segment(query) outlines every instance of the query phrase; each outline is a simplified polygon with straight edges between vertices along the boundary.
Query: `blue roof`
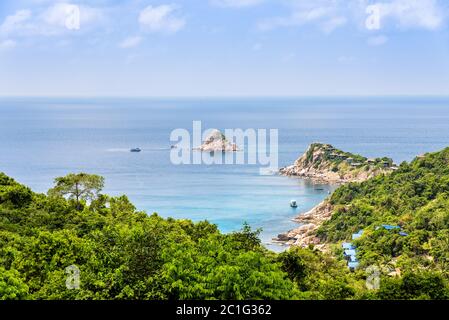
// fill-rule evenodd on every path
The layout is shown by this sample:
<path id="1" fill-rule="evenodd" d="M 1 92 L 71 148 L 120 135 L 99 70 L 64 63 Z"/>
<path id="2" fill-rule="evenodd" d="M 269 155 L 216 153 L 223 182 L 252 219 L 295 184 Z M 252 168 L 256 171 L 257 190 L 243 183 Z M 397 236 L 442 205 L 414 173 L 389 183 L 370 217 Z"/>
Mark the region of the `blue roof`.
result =
<path id="1" fill-rule="evenodd" d="M 407 236 L 409 235 L 405 232 L 399 232 L 399 235 L 403 236 Z"/>
<path id="2" fill-rule="evenodd" d="M 350 258 L 350 262 L 358 262 L 358 260 L 356 256 L 355 255 L 351 255 Z"/>
<path id="3" fill-rule="evenodd" d="M 354 240 L 359 238 L 363 235 L 360 233 L 356 233 L 352 235 L 352 239 Z"/>
<path id="4" fill-rule="evenodd" d="M 383 228 L 387 230 L 400 229 L 400 228 L 399 226 L 387 225 L 382 225 Z"/>
<path id="5" fill-rule="evenodd" d="M 353 249 L 347 249 L 349 250 L 344 250 L 344 255 L 349 256 L 354 256 L 356 255 L 356 251 Z"/>
<path id="6" fill-rule="evenodd" d="M 355 246 L 351 243 L 345 242 L 342 244 L 342 248 L 345 249 L 355 249 Z"/>
<path id="7" fill-rule="evenodd" d="M 349 262 L 348 265 L 349 268 L 353 268 L 354 269 L 358 267 L 359 266 L 359 262 Z"/>

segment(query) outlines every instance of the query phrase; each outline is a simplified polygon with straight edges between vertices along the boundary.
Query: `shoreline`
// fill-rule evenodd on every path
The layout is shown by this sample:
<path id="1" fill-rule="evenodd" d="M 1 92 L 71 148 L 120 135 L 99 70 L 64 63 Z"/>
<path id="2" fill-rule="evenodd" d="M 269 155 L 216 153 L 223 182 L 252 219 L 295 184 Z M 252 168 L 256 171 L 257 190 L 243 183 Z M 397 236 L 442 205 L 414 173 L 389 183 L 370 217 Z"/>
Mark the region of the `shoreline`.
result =
<path id="1" fill-rule="evenodd" d="M 311 182 L 316 184 L 337 185 L 341 185 L 346 183 L 351 182 L 340 177 L 336 175 L 330 175 L 328 172 L 324 173 L 319 173 L 315 172 L 311 173 L 306 170 L 296 171 L 295 164 L 290 166 L 284 167 L 279 169 L 279 175 L 287 177 L 295 177 L 301 179 L 307 180 Z"/>
<path id="2" fill-rule="evenodd" d="M 391 158 L 367 158 L 360 155 L 342 151 L 329 144 L 319 143 L 317 142 L 310 145 L 303 155 L 298 158 L 292 165 L 279 169 L 279 174 L 283 176 L 292 177 L 296 177 L 316 183 L 340 186 L 350 183 L 360 183 L 372 178 L 381 174 L 388 174 L 398 169 L 398 167 Z M 316 232 L 324 222 L 331 218 L 333 211 L 329 196 L 310 210 L 297 216 L 291 220 L 300 224 L 300 226 L 281 234 L 272 239 L 274 242 L 281 243 L 291 246 L 307 247 L 313 245 L 321 249 L 327 245 L 321 243 L 320 239 L 316 236 Z"/>
<path id="3" fill-rule="evenodd" d="M 292 221 L 302 224 L 301 225 L 284 233 L 279 234 L 277 237 L 272 239 L 272 243 L 282 244 L 292 246 L 308 247 L 309 245 L 313 245 L 321 250 L 325 250 L 325 244 L 321 243 L 320 239 L 316 236 L 316 232 L 323 223 L 331 218 L 333 208 L 329 201 L 329 198 L 327 198 L 308 211 L 300 214 L 293 218 Z"/>

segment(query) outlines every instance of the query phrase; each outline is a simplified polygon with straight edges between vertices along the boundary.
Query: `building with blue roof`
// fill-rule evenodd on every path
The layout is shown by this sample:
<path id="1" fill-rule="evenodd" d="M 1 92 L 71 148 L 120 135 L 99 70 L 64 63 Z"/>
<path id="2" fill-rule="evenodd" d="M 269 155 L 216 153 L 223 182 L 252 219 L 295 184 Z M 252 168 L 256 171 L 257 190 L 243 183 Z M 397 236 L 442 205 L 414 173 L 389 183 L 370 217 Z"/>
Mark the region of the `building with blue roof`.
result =
<path id="1" fill-rule="evenodd" d="M 382 225 L 383 228 L 387 230 L 402 229 L 398 226 L 390 225 Z"/>
<path id="2" fill-rule="evenodd" d="M 346 242 L 345 241 L 342 245 L 342 248 L 346 250 L 346 249 L 350 250 L 355 249 L 355 247 L 352 243 Z"/>
<path id="3" fill-rule="evenodd" d="M 391 225 L 384 225 L 386 224 L 380 226 L 380 227 L 376 227 L 376 230 L 380 229 L 381 227 L 384 228 L 384 229 L 389 231 L 394 230 L 401 230 L 403 229 L 399 226 Z M 409 235 L 405 232 L 401 231 L 400 233 L 399 231 L 399 235 L 403 236 L 407 236 Z"/>
<path id="4" fill-rule="evenodd" d="M 346 260 L 347 260 L 347 264 L 350 271 L 352 272 L 359 266 L 359 262 L 357 258 L 357 254 L 356 247 L 355 245 L 349 242 L 345 242 L 341 244 L 343 249 L 344 249 L 343 253 Z M 357 233 L 352 235 L 352 239 L 356 239 L 363 235 L 363 230 L 361 230 Z"/>
<path id="5" fill-rule="evenodd" d="M 357 233 L 353 234 L 352 235 L 352 240 L 355 240 L 359 238 L 363 235 L 363 230 L 359 230 Z"/>
<path id="6" fill-rule="evenodd" d="M 356 254 L 356 250 L 354 249 L 346 249 L 348 250 L 344 250 L 344 255 L 347 256 L 355 256 Z"/>
<path id="7" fill-rule="evenodd" d="M 355 262 L 350 262 L 349 261 L 348 266 L 351 271 L 353 271 L 358 268 L 359 264 L 359 262 L 357 261 Z"/>

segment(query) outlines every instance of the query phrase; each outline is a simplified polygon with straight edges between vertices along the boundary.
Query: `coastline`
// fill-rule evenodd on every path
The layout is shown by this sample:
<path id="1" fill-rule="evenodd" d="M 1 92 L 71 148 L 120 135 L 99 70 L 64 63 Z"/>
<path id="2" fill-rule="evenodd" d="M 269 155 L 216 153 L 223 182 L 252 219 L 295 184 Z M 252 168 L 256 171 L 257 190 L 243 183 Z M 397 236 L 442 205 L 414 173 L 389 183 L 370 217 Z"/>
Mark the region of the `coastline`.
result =
<path id="1" fill-rule="evenodd" d="M 314 183 L 321 184 L 337 185 L 341 185 L 354 182 L 356 183 L 365 181 L 380 174 L 386 174 L 392 171 L 384 170 L 379 169 L 367 172 L 360 172 L 356 174 L 352 174 L 351 172 L 345 174 L 341 174 L 337 172 L 333 172 L 330 170 L 312 170 L 309 168 L 302 168 L 297 165 L 292 165 L 280 169 L 279 171 L 280 175 L 291 177 L 296 177 L 308 180 Z"/>
<path id="2" fill-rule="evenodd" d="M 279 234 L 277 238 L 273 238 L 272 242 L 292 246 L 308 247 L 310 244 L 321 250 L 325 250 L 326 245 L 321 243 L 319 238 L 316 236 L 316 232 L 323 223 L 331 218 L 333 208 L 329 201 L 329 198 L 327 198 L 305 213 L 301 213 L 291 220 L 293 221 L 302 224 L 298 227 L 290 230 L 284 233 Z"/>
<path id="3" fill-rule="evenodd" d="M 312 143 L 302 156 L 301 156 L 291 165 L 280 169 L 279 174 L 285 176 L 302 178 L 316 183 L 340 186 L 349 183 L 360 183 L 381 174 L 388 174 L 398 169 L 398 167 L 391 158 L 373 158 L 369 159 L 360 155 L 346 152 L 338 149 L 329 144 L 317 143 Z M 313 245 L 321 250 L 325 249 L 326 244 L 322 244 L 320 240 L 316 235 L 316 232 L 323 223 L 331 218 L 333 207 L 330 202 L 330 196 L 307 212 L 300 214 L 291 220 L 301 224 L 300 226 L 283 233 L 272 239 L 275 242 L 291 246 L 307 247 Z"/>

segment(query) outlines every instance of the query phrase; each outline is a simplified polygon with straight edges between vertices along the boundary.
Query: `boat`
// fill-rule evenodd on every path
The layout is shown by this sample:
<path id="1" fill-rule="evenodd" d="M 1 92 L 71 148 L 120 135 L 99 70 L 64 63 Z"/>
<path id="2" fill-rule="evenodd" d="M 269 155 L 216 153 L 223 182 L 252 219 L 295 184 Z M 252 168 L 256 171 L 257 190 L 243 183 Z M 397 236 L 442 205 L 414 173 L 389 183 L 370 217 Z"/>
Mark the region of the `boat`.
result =
<path id="1" fill-rule="evenodd" d="M 134 148 L 130 149 L 130 152 L 141 152 L 141 149 L 139 148 Z"/>
<path id="2" fill-rule="evenodd" d="M 296 200 L 291 200 L 290 202 L 290 206 L 293 208 L 297 208 L 298 206 Z"/>

